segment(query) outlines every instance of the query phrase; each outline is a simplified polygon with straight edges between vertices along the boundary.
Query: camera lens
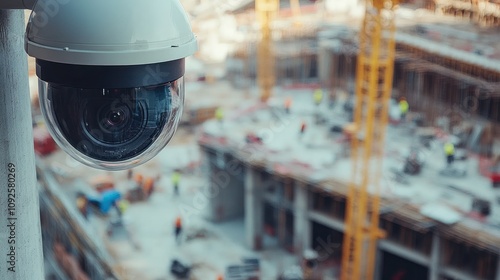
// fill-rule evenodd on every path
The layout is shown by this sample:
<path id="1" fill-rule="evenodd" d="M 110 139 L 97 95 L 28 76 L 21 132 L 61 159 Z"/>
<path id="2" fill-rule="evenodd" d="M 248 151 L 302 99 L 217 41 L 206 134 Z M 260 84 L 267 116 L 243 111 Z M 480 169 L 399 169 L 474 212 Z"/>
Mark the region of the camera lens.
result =
<path id="1" fill-rule="evenodd" d="M 87 98 L 81 101 L 83 102 L 81 123 L 87 136 L 97 142 L 101 142 L 104 144 L 116 145 L 129 142 L 139 135 L 143 131 L 147 118 L 144 113 L 145 100 L 138 100 L 139 93 L 134 89 L 117 89 L 113 90 L 107 90 L 97 95 L 89 94 Z"/>
<path id="2" fill-rule="evenodd" d="M 112 110 L 107 113 L 107 118 L 106 116 L 107 121 L 107 125 L 108 124 L 112 127 L 117 127 L 121 124 L 123 124 L 126 118 L 125 116 L 125 112 L 122 110 Z"/>
<path id="3" fill-rule="evenodd" d="M 83 110 L 81 121 L 86 133 L 96 141 L 108 144 L 117 144 L 124 143 L 133 139 L 143 130 L 144 123 L 147 119 L 144 109 L 144 102 L 136 100 L 138 95 L 135 89 L 121 89 L 111 91 L 107 90 L 95 97 L 91 98 Z"/>
<path id="4" fill-rule="evenodd" d="M 140 164 L 148 160 L 158 153 L 168 142 L 174 134 L 182 113 L 183 97 L 183 78 L 171 82 L 150 86 L 127 88 L 104 88 L 90 89 L 70 87 L 62 85 L 48 83 L 40 80 L 40 91 L 41 109 L 49 123 L 48 127 L 57 143 L 73 152 L 72 156 L 84 163 L 91 166 L 114 170 L 126 168 Z"/>

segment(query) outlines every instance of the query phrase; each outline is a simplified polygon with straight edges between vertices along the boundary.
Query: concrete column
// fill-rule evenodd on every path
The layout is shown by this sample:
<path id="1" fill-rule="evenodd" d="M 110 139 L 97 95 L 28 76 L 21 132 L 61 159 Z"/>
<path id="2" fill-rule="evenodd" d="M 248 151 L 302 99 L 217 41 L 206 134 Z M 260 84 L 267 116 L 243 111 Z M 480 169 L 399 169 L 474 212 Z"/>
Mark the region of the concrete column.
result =
<path id="1" fill-rule="evenodd" d="M 209 185 L 205 186 L 204 192 L 201 192 L 192 198 L 192 202 L 188 204 L 187 209 L 193 209 L 197 211 L 201 211 L 203 217 L 210 221 L 217 222 L 220 218 L 219 212 L 220 214 L 220 200 L 223 198 L 221 193 L 224 189 L 220 186 L 215 187 L 214 177 L 215 179 L 215 158 L 213 158 L 209 149 L 202 149 L 203 157 L 202 168 L 203 176 L 205 176 L 209 182 Z M 216 189 L 219 193 L 213 196 L 207 196 L 206 194 L 211 192 L 212 189 Z M 183 215 L 185 219 L 192 215 L 190 211 L 189 213 Z"/>
<path id="2" fill-rule="evenodd" d="M 500 255 L 497 255 L 497 263 L 496 276 L 495 280 L 500 280 Z"/>
<path id="3" fill-rule="evenodd" d="M 331 44 L 331 40 L 327 39 L 320 39 L 319 45 L 318 64 L 318 77 L 320 81 L 321 85 L 327 88 L 331 88 L 332 77 L 336 77 L 332 70 L 336 67 L 332 67 L 333 55 L 333 51 L 329 47 Z"/>
<path id="4" fill-rule="evenodd" d="M 43 269 L 44 270 L 41 238 L 38 190 L 36 186 L 35 158 L 33 144 L 33 137 L 28 78 L 27 56 L 23 49 L 24 19 L 24 10 L 0 10 L 0 151 L 0 279 L 5 280 L 16 280 L 27 279 L 40 280 L 44 278 Z"/>
<path id="5" fill-rule="evenodd" d="M 377 245 L 376 257 L 375 261 L 374 274 L 373 279 L 376 280 L 382 280 L 381 278 L 382 274 L 383 256 L 383 252 Z"/>
<path id="6" fill-rule="evenodd" d="M 438 233 L 434 232 L 433 234 L 431 251 L 429 267 L 429 275 L 428 279 L 431 280 L 437 280 L 439 279 L 440 257 L 440 238 Z"/>
<path id="7" fill-rule="evenodd" d="M 422 98 L 423 92 L 423 81 L 424 81 L 422 72 L 418 71 L 419 72 L 415 72 L 415 81 L 416 85 L 415 86 L 416 88 L 415 93 L 413 96 L 414 100 L 416 100 L 418 98 Z M 427 100 L 429 100 L 428 97 Z"/>
<path id="8" fill-rule="evenodd" d="M 311 224 L 308 218 L 307 212 L 308 210 L 308 195 L 307 191 L 306 186 L 296 183 L 294 185 L 295 190 L 294 207 L 294 246 L 297 251 L 301 254 L 306 249 L 311 249 Z"/>
<path id="9" fill-rule="evenodd" d="M 255 170 L 247 166 L 246 168 L 244 185 L 245 191 L 245 227 L 247 246 L 254 250 L 258 250 L 262 249 L 263 241 L 263 202 L 261 184 L 258 174 Z"/>

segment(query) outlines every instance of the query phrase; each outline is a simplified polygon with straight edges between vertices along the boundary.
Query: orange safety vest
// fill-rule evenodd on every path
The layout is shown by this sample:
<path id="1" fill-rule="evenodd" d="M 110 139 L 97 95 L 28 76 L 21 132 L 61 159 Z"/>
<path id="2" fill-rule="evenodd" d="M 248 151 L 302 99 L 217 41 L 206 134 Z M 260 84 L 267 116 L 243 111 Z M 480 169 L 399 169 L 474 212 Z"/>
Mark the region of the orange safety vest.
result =
<path id="1" fill-rule="evenodd" d="M 181 228 L 182 224 L 181 219 L 180 217 L 177 217 L 175 223 L 176 228 Z"/>
<path id="2" fill-rule="evenodd" d="M 140 174 L 136 174 L 135 178 L 135 182 L 139 185 L 142 185 L 143 180 L 143 176 Z"/>
<path id="3" fill-rule="evenodd" d="M 144 185 L 143 186 L 143 190 L 147 193 L 153 188 L 154 180 L 151 178 L 147 178 L 145 181 Z"/>

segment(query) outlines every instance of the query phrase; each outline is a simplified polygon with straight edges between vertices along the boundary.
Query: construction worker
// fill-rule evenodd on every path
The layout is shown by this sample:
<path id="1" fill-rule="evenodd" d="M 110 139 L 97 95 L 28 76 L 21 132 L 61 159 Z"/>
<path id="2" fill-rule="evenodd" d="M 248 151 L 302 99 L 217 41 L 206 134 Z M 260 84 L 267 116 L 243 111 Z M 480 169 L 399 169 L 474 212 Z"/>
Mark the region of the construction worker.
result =
<path id="1" fill-rule="evenodd" d="M 142 188 L 143 181 L 143 177 L 142 174 L 138 173 L 135 176 L 134 180 L 138 188 Z"/>
<path id="2" fill-rule="evenodd" d="M 449 166 L 453 163 L 454 159 L 455 151 L 454 144 L 450 142 L 446 142 L 444 146 L 444 150 L 446 157 L 448 166 Z"/>
<path id="3" fill-rule="evenodd" d="M 300 128 L 300 135 L 302 136 L 305 132 L 307 126 L 305 121 L 302 121 Z"/>
<path id="4" fill-rule="evenodd" d="M 399 101 L 399 107 L 401 116 L 401 120 L 404 121 L 406 119 L 406 115 L 409 109 L 409 105 L 405 97 L 401 97 Z"/>
<path id="5" fill-rule="evenodd" d="M 291 97 L 287 97 L 285 100 L 284 105 L 285 111 L 288 115 L 290 113 L 290 109 L 292 105 L 292 101 L 293 102 Z"/>
<path id="6" fill-rule="evenodd" d="M 224 280 L 223 276 L 221 275 L 223 274 L 219 274 L 216 279 L 219 280 Z"/>
<path id="7" fill-rule="evenodd" d="M 82 193 L 79 192 L 77 195 L 76 202 L 77 208 L 82 215 L 86 218 L 88 217 L 88 200 L 86 196 Z"/>
<path id="8" fill-rule="evenodd" d="M 107 232 L 108 236 L 112 235 L 115 228 L 122 227 L 124 226 L 123 221 L 123 215 L 128 208 L 129 204 L 128 200 L 120 198 L 117 197 L 115 201 L 112 204 L 113 208 L 117 211 L 111 211 L 109 212 L 107 228 Z"/>
<path id="9" fill-rule="evenodd" d="M 215 112 L 215 117 L 217 120 L 218 121 L 222 124 L 223 119 L 224 117 L 224 113 L 222 108 L 220 107 L 218 107 Z"/>
<path id="10" fill-rule="evenodd" d="M 174 227 L 175 227 L 175 238 L 177 243 L 180 244 L 180 236 L 182 232 L 182 221 L 180 216 L 177 216 Z"/>
<path id="11" fill-rule="evenodd" d="M 179 195 L 179 184 L 181 175 L 180 174 L 176 169 L 172 174 L 172 184 L 174 189 L 174 193 L 175 195 Z"/>
<path id="12" fill-rule="evenodd" d="M 149 177 L 145 179 L 143 186 L 143 190 L 145 198 L 149 198 L 151 195 L 153 191 L 154 187 L 154 179 L 150 177 Z"/>
<path id="13" fill-rule="evenodd" d="M 120 215 L 122 215 L 128 209 L 129 205 L 129 204 L 128 200 L 124 199 L 120 199 L 117 203 L 116 201 L 117 206 L 116 206 L 119 211 Z"/>
<path id="14" fill-rule="evenodd" d="M 319 106 L 321 104 L 323 97 L 323 93 L 322 89 L 319 88 L 315 90 L 313 94 L 314 102 L 316 106 Z"/>

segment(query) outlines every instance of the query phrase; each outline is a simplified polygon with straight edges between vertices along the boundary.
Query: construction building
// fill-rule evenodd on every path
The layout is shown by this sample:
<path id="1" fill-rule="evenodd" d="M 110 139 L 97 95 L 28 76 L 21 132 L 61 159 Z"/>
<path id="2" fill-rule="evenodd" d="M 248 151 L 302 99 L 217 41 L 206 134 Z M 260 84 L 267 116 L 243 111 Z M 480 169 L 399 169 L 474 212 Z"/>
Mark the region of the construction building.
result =
<path id="1" fill-rule="evenodd" d="M 211 199 L 209 219 L 219 222 L 244 216 L 247 245 L 256 250 L 266 249 L 266 237 L 276 240 L 281 247 L 300 255 L 307 249 L 318 250 L 323 264 L 330 269 L 340 270 L 341 248 L 343 241 L 348 177 L 334 175 L 340 163 L 329 163 L 319 167 L 307 160 L 311 157 L 295 155 L 297 148 L 276 139 L 285 137 L 297 142 L 297 136 L 283 131 L 273 132 L 273 123 L 299 126 L 281 111 L 280 102 L 288 95 L 294 96 L 300 104 L 311 102 L 301 96 L 310 94 L 307 88 L 321 87 L 340 100 L 347 100 L 354 93 L 358 41 L 356 27 L 336 22 L 308 27 L 316 32 L 277 33 L 280 40 L 275 42 L 276 58 L 276 99 L 269 109 L 272 113 L 268 120 L 260 116 L 266 114 L 257 108 L 247 126 L 246 117 L 237 117 L 227 122 L 223 133 L 207 123 L 199 140 L 204 156 L 205 170 L 211 181 L 208 193 L 216 190 L 218 194 Z M 438 138 L 442 135 L 461 135 L 464 149 L 470 152 L 480 170 L 484 173 L 484 166 L 492 156 L 498 154 L 500 86 L 500 70 L 498 63 L 500 41 L 494 29 L 485 29 L 453 17 L 437 18 L 427 15 L 424 21 L 402 18 L 396 36 L 396 53 L 394 69 L 393 98 L 405 97 L 411 105 L 414 119 L 421 131 L 432 127 L 432 137 Z M 442 196 L 464 196 L 469 205 L 457 212 L 462 218 L 451 222 L 428 213 L 446 211 L 424 201 L 382 194 L 380 224 L 387 237 L 378 242 L 375 279 L 500 279 L 500 230 L 498 219 L 485 218 L 498 211 L 499 198 L 490 182 L 486 181 L 486 194 L 476 193 L 473 185 L 455 186 L 453 181 L 429 180 L 426 184 L 442 189 Z M 474 19 L 481 26 L 498 25 L 496 12 L 499 6 L 491 1 L 471 1 L 479 4 L 482 10 L 474 10 L 469 1 L 420 1 L 422 6 L 441 13 Z M 229 61 L 234 68 L 229 77 L 237 86 L 245 77 L 252 81 L 257 75 L 256 52 L 246 45 L 246 53 L 237 52 Z M 309 113 L 299 113 L 302 119 L 319 112 L 325 123 L 314 136 L 328 138 L 335 113 L 312 108 Z M 303 143 L 312 154 L 321 149 L 324 153 L 334 154 L 324 146 L 333 141 Z M 263 134 L 264 144 L 244 142 L 245 133 Z M 493 210 L 477 207 L 485 199 L 491 202 Z M 395 140 L 388 136 L 388 147 Z M 381 184 L 390 184 L 391 178 Z M 469 8 L 462 8 L 468 2 Z M 418 23 L 407 24 L 414 20 Z"/>
<path id="2" fill-rule="evenodd" d="M 213 180 L 211 188 L 216 188 L 220 193 L 211 201 L 212 209 L 210 218 L 216 221 L 222 221 L 244 214 L 246 230 L 247 245 L 257 250 L 264 249 L 263 242 L 265 235 L 276 237 L 281 246 L 300 255 L 306 249 L 315 249 L 334 267 L 338 268 L 340 257 L 344 226 L 346 186 L 344 182 L 329 178 L 319 182 L 308 177 L 307 170 L 298 163 L 282 166 L 259 160 L 251 161 L 244 160 L 253 150 L 242 155 L 221 145 L 206 140 L 201 143 L 208 162 L 208 172 Z M 461 223 L 447 225 L 421 214 L 418 207 L 409 202 L 388 199 L 382 203 L 381 226 L 387 233 L 387 238 L 379 241 L 378 279 L 389 279 L 397 273 L 396 269 L 405 270 L 416 277 L 403 279 L 499 279 L 499 246 L 500 236 L 497 228 L 470 227 Z"/>
<path id="3" fill-rule="evenodd" d="M 48 275 L 54 279 L 175 279 L 165 268 L 178 253 L 185 253 L 194 265 L 192 279 L 211 279 L 227 272 L 235 259 L 249 255 L 200 225 L 194 216 L 201 215 L 216 226 L 237 220 L 245 248 L 257 253 L 278 248 L 288 253 L 269 259 L 262 254 L 262 268 L 262 280 L 277 279 L 290 267 L 275 268 L 278 258 L 291 255 L 300 260 L 313 251 L 317 262 L 314 271 L 319 279 L 339 279 L 346 226 L 347 201 L 352 162 L 348 126 L 352 123 L 359 49 L 359 33 L 362 17 L 356 1 L 297 1 L 299 9 L 294 9 L 293 1 L 282 1 L 274 19 L 271 33 L 272 57 L 267 64 L 273 72 L 270 98 L 264 103 L 259 101 L 259 49 L 260 31 L 256 24 L 255 1 L 240 1 L 182 1 L 193 17 L 193 29 L 199 35 L 200 51 L 195 58 L 204 63 L 191 78 L 187 62 L 187 98 L 180 143 L 190 147 L 181 154 L 169 151 L 134 171 L 155 179 L 158 191 L 149 199 L 132 203 L 126 213 L 132 224 L 118 238 L 107 234 L 107 215 L 83 218 L 74 205 L 77 191 L 92 189 L 91 179 L 104 173 L 84 168 L 60 153 L 40 159 L 37 165 L 41 196 L 42 230 Z M 374 279 L 500 280 L 500 191 L 491 180 L 492 169 L 500 152 L 500 40 L 497 29 L 500 4 L 494 1 L 476 0 L 407 0 L 402 2 L 396 17 L 394 75 L 380 187 L 380 227 L 385 233 L 377 242 Z M 178 247 L 172 237 L 171 226 L 177 215 L 185 215 L 186 242 Z M 447 167 L 442 145 L 450 139 L 456 141 L 457 155 L 452 170 Z M 114 172 L 112 176 L 116 190 L 129 192 L 131 180 L 126 173 Z M 181 196 L 174 196 L 171 191 L 170 173 L 182 172 Z M 411 104 L 407 120 L 401 120 L 396 101 L 403 97 Z M 312 95 L 316 89 L 323 89 L 322 101 L 315 104 Z M 224 108 L 224 119 L 211 120 L 218 107 Z M 419 161 L 418 171 L 411 172 L 405 167 Z M 283 106 L 290 98 L 293 102 L 289 111 Z M 301 274 L 292 279 L 317 279 Z M 196 87 L 189 92 L 190 81 Z"/>

